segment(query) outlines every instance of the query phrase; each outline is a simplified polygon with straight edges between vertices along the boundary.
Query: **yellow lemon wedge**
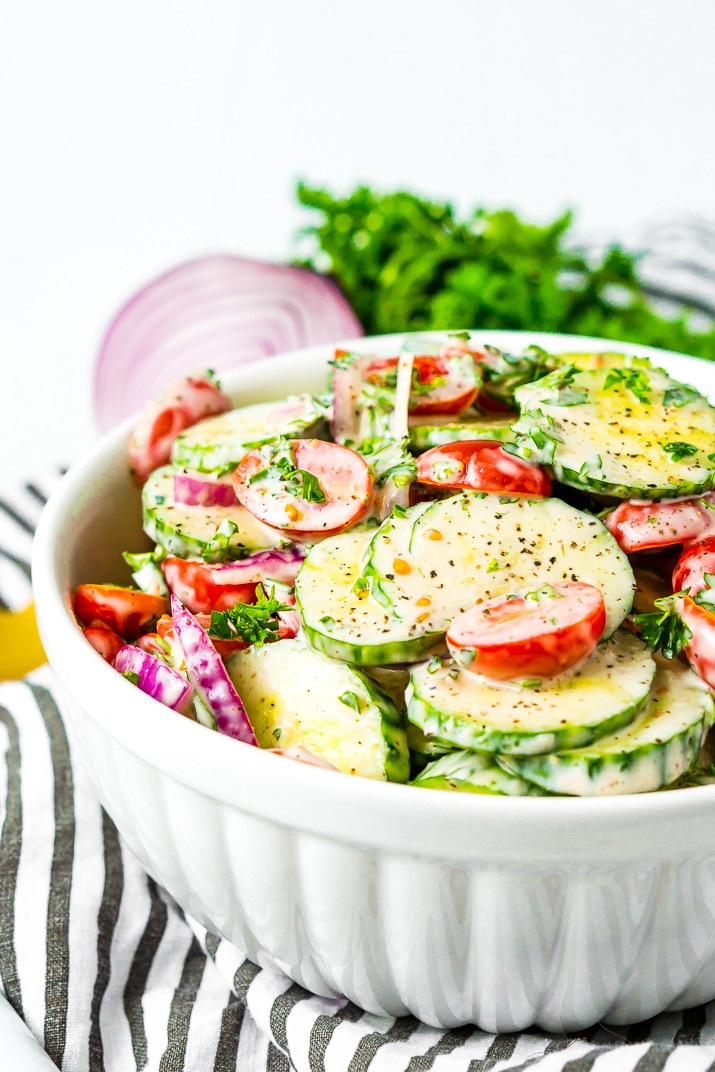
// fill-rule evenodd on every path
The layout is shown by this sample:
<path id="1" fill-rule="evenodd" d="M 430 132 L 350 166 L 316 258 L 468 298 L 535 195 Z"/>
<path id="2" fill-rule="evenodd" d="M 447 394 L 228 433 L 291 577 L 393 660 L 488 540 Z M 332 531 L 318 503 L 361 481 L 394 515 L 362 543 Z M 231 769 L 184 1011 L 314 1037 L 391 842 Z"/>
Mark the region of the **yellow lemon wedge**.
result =
<path id="1" fill-rule="evenodd" d="M 34 605 L 31 604 L 21 611 L 0 610 L 0 680 L 18 679 L 44 663 L 46 658 L 37 628 Z"/>

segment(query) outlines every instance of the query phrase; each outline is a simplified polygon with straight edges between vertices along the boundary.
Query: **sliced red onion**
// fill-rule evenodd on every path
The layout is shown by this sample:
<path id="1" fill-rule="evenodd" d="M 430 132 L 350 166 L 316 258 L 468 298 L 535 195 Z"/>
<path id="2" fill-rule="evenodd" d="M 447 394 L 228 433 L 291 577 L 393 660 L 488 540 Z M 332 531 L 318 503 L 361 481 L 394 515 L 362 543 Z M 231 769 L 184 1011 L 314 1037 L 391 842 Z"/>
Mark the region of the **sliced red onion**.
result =
<path id="1" fill-rule="evenodd" d="M 184 653 L 188 674 L 198 696 L 215 718 L 218 731 L 250 745 L 257 745 L 257 741 L 243 704 L 227 673 L 221 658 L 209 637 L 194 615 L 187 610 L 173 593 L 171 599 L 172 615 L 177 636 Z"/>
<path id="2" fill-rule="evenodd" d="M 271 753 L 300 762 L 325 769 L 338 770 L 333 764 L 317 755 L 301 745 L 297 745 L 285 748 L 274 748 L 268 749 Z"/>
<path id="3" fill-rule="evenodd" d="M 364 373 L 374 359 L 374 355 L 366 355 L 348 354 L 343 351 L 336 351 L 332 374 L 333 411 L 331 424 L 333 437 L 338 444 L 356 444 L 361 438 L 361 425 L 362 409 L 361 396 L 364 380 Z"/>
<path id="4" fill-rule="evenodd" d="M 105 431 L 136 410 L 168 381 L 199 366 L 222 371 L 273 354 L 361 335 L 362 328 L 340 290 L 331 280 L 308 270 L 256 261 L 231 255 L 216 255 L 198 259 L 177 266 L 142 288 L 119 310 L 103 338 L 96 363 L 94 387 L 95 415 L 99 430 Z"/>
<path id="5" fill-rule="evenodd" d="M 394 406 L 390 421 L 390 430 L 392 438 L 399 441 L 406 440 L 408 436 L 408 423 L 410 396 L 415 355 L 403 349 L 399 356 L 397 368 L 397 379 Z"/>
<path id="6" fill-rule="evenodd" d="M 141 690 L 172 709 L 184 714 L 190 707 L 194 691 L 187 678 L 153 654 L 132 645 L 127 645 L 120 649 L 114 660 L 114 667 L 121 673 L 130 673 L 138 676 L 137 685 Z"/>
<path id="7" fill-rule="evenodd" d="M 174 501 L 185 505 L 210 507 L 217 506 L 235 506 L 237 501 L 233 487 L 231 474 L 217 478 L 211 478 L 204 474 L 189 472 L 179 472 L 174 477 Z"/>
<path id="8" fill-rule="evenodd" d="M 243 559 L 222 564 L 211 564 L 210 574 L 212 584 L 239 585 L 273 580 L 292 586 L 305 556 L 305 549 L 295 546 L 284 549 L 270 549 L 254 553 Z"/>

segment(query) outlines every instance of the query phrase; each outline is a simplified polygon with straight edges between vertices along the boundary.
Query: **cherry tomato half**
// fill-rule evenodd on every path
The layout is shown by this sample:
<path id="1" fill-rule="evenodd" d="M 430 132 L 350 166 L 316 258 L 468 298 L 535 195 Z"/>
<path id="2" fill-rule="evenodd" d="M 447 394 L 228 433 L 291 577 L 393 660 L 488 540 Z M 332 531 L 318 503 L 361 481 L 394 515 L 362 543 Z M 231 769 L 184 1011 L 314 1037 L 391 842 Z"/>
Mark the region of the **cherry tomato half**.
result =
<path id="1" fill-rule="evenodd" d="M 679 602 L 678 612 L 681 619 L 690 630 L 692 635 L 683 652 L 698 676 L 715 690 L 715 615 L 702 606 L 698 605 L 688 596 L 684 596 Z"/>
<path id="2" fill-rule="evenodd" d="M 410 415 L 441 414 L 457 414 L 471 405 L 477 395 L 480 380 L 470 364 L 465 367 L 463 350 L 438 356 L 426 355 L 415 355 L 413 363 L 413 390 L 411 394 L 409 410 Z M 372 360 L 363 374 L 369 382 L 384 382 L 398 366 L 399 357 L 391 357 Z M 459 361 L 451 360 L 457 356 Z"/>
<path id="3" fill-rule="evenodd" d="M 213 610 L 224 611 L 233 606 L 236 602 L 255 603 L 257 581 L 236 583 L 226 582 L 226 568 L 221 564 L 210 564 L 195 560 L 167 557 L 162 564 L 162 569 L 168 585 L 170 589 L 192 613 L 209 613 Z"/>
<path id="4" fill-rule="evenodd" d="M 106 661 L 111 664 L 120 649 L 125 646 L 126 641 L 111 628 L 100 621 L 92 625 L 87 626 L 82 629 L 83 634 L 92 646 L 102 657 Z"/>
<path id="5" fill-rule="evenodd" d="M 207 377 L 189 375 L 173 381 L 166 385 L 160 393 L 145 406 L 131 433 L 127 449 L 130 466 L 138 481 L 142 484 L 154 469 L 169 462 L 173 442 L 179 433 L 206 417 L 227 411 L 233 406 L 230 398 L 222 392 L 215 382 Z"/>
<path id="6" fill-rule="evenodd" d="M 715 534 L 690 545 L 682 553 L 675 565 L 672 580 L 674 593 L 687 589 L 691 597 L 708 585 L 705 579 L 705 574 L 715 574 Z"/>
<path id="7" fill-rule="evenodd" d="M 453 619 L 447 633 L 447 644 L 456 660 L 467 669 L 498 681 L 517 679 L 552 677 L 575 665 L 593 651 L 605 628 L 605 607 L 601 592 L 593 586 L 579 582 L 564 582 L 552 586 L 548 585 L 529 593 L 500 596 L 474 607 Z"/>
<path id="8" fill-rule="evenodd" d="M 140 591 L 116 585 L 91 583 L 80 585 L 76 590 L 74 600 L 74 611 L 81 623 L 87 626 L 102 622 L 126 639 L 134 639 L 141 633 L 157 618 L 165 613 L 167 605 L 164 598 Z"/>
<path id="9" fill-rule="evenodd" d="M 256 517 L 267 525 L 285 532 L 309 536 L 337 533 L 350 527 L 363 517 L 370 505 L 373 477 L 365 460 L 356 452 L 346 447 L 316 439 L 295 439 L 289 443 L 290 457 L 282 470 L 274 463 L 280 449 L 285 460 L 285 447 L 273 448 L 269 445 L 249 451 L 234 472 L 234 486 L 238 500 Z"/>
<path id="10" fill-rule="evenodd" d="M 657 503 L 629 500 L 621 503 L 603 522 L 626 553 L 676 545 L 699 539 L 715 528 L 715 515 L 700 498 L 683 499 Z"/>
<path id="11" fill-rule="evenodd" d="M 498 442 L 491 440 L 464 441 L 435 446 L 418 457 L 417 462 L 418 481 L 439 488 L 467 489 L 522 496 L 548 496 L 551 491 L 551 481 L 545 470 L 508 454 Z"/>

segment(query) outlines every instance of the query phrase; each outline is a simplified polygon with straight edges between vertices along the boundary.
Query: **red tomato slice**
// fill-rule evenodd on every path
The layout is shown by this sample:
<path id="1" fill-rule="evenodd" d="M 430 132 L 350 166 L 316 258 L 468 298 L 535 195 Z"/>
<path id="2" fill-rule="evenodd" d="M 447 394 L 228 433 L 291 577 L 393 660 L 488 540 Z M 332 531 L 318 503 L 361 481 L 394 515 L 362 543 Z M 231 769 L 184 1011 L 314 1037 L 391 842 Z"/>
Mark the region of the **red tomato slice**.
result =
<path id="1" fill-rule="evenodd" d="M 166 612 L 166 600 L 162 597 L 116 585 L 100 584 L 83 584 L 76 589 L 74 600 L 74 610 L 77 617 L 84 625 L 93 625 L 101 621 L 126 639 L 134 639 L 148 627 L 153 621 Z"/>
<path id="2" fill-rule="evenodd" d="M 708 585 L 705 579 L 705 574 L 715 574 L 715 534 L 699 541 L 686 548 L 678 559 L 674 568 L 672 581 L 674 593 L 687 589 L 691 597 Z"/>
<path id="3" fill-rule="evenodd" d="M 108 663 L 112 664 L 117 653 L 125 645 L 126 641 L 110 627 L 100 622 L 84 627 L 82 632 L 92 646 Z"/>
<path id="4" fill-rule="evenodd" d="M 614 536 L 622 549 L 627 553 L 656 548 L 663 548 L 699 539 L 715 528 L 715 513 L 706 506 L 702 498 L 689 498 L 657 503 L 629 500 L 622 503 L 605 519 L 604 523 Z"/>
<path id="5" fill-rule="evenodd" d="M 479 384 L 478 376 L 474 372 L 466 373 L 462 359 L 459 363 L 450 360 L 455 357 L 464 358 L 464 351 L 456 351 L 443 356 L 415 355 L 413 365 L 413 385 L 415 381 L 419 389 L 411 394 L 409 410 L 410 415 L 441 414 L 457 414 L 471 405 L 477 395 Z M 397 368 L 399 357 L 371 360 L 364 374 L 366 380 L 378 383 L 385 381 L 387 373 Z"/>
<path id="6" fill-rule="evenodd" d="M 689 596 L 684 596 L 680 602 L 678 612 L 681 619 L 688 627 L 692 634 L 688 644 L 684 649 L 684 653 L 693 668 L 701 679 L 707 683 L 711 688 L 715 689 L 715 615 L 693 601 Z"/>
<path id="7" fill-rule="evenodd" d="M 508 454 L 498 442 L 491 440 L 464 441 L 435 446 L 418 457 L 417 462 L 417 480 L 434 487 L 476 490 L 522 496 L 548 496 L 551 492 L 551 481 L 545 470 Z"/>
<path id="8" fill-rule="evenodd" d="M 128 456 L 131 469 L 139 482 L 143 483 L 154 469 L 169 462 L 173 441 L 179 433 L 206 417 L 224 412 L 232 408 L 232 402 L 210 378 L 189 375 L 171 382 L 153 399 L 146 405 L 132 431 L 128 445 Z"/>
<path id="9" fill-rule="evenodd" d="M 266 524 L 283 532 L 309 536 L 323 536 L 345 530 L 361 519 L 367 511 L 371 498 L 373 478 L 366 461 L 356 452 L 344 446 L 315 439 L 298 439 L 290 441 L 290 453 L 295 469 L 305 472 L 316 478 L 318 487 L 303 493 L 307 483 L 299 476 L 283 477 L 272 463 L 280 452 L 285 458 L 285 447 L 273 448 L 269 445 L 249 451 L 234 472 L 234 486 L 238 500 L 256 517 Z"/>
<path id="10" fill-rule="evenodd" d="M 496 597 L 470 609 L 453 620 L 447 633 L 447 643 L 456 660 L 467 669 L 495 680 L 504 680 L 551 677 L 575 665 L 593 651 L 605 628 L 605 607 L 601 592 L 593 586 L 579 582 L 564 582 L 528 593 Z"/>
<path id="11" fill-rule="evenodd" d="M 170 589 L 192 613 L 209 613 L 213 610 L 224 611 L 234 606 L 236 602 L 255 603 L 257 580 L 250 583 L 226 583 L 226 568 L 221 564 L 208 564 L 201 561 L 167 557 L 162 564 L 162 569 L 168 585 Z"/>

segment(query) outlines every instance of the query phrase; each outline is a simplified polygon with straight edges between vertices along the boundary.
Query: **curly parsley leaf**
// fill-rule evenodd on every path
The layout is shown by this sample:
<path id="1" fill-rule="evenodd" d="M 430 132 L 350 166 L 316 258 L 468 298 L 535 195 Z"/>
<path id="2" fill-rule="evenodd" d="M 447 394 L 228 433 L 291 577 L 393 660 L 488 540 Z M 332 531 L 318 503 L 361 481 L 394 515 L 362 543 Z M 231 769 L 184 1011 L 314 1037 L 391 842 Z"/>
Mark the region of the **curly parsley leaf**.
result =
<path id="1" fill-rule="evenodd" d="M 692 327 L 693 307 L 685 306 L 674 320 L 660 315 L 638 276 L 638 256 L 614 246 L 595 256 L 576 246 L 569 212 L 542 227 L 523 220 L 510 211 L 481 208 L 460 216 L 448 202 L 434 202 L 405 191 L 381 193 L 363 185 L 338 198 L 328 191 L 301 183 L 297 189 L 297 199 L 314 217 L 298 236 L 298 263 L 335 278 L 368 334 L 452 328 L 456 324 L 479 324 L 480 328 L 492 328 L 573 333 L 635 342 L 710 358 L 715 358 L 715 326 L 699 332 Z"/>
<path id="2" fill-rule="evenodd" d="M 287 605 L 279 602 L 274 595 L 274 589 L 269 596 L 261 583 L 256 588 L 256 602 L 252 604 L 238 602 L 226 611 L 212 611 L 208 633 L 209 637 L 224 640 L 240 640 L 249 644 L 260 645 L 267 641 L 276 639 L 280 624 L 278 613 L 290 609 Z"/>
<path id="3" fill-rule="evenodd" d="M 654 600 L 654 604 L 658 611 L 633 615 L 632 622 L 639 628 L 641 639 L 655 652 L 660 651 L 667 660 L 676 658 L 692 637 L 692 632 L 677 613 L 677 597 L 680 593 Z"/>

